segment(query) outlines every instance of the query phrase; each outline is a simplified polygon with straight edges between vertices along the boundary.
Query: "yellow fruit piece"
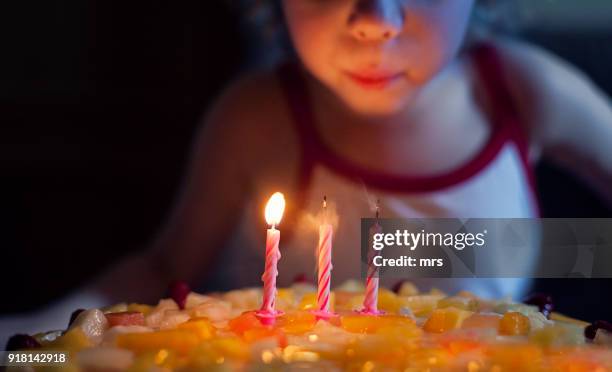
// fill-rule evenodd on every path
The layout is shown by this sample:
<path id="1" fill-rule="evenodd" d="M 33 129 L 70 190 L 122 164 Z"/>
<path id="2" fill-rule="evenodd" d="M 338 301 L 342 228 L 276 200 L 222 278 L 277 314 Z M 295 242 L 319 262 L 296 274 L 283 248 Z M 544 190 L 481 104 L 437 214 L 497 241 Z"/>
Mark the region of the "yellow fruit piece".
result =
<path id="1" fill-rule="evenodd" d="M 194 318 L 184 323 L 178 324 L 177 329 L 190 331 L 197 335 L 200 340 L 207 340 L 212 338 L 215 334 L 215 328 L 207 318 Z"/>
<path id="2" fill-rule="evenodd" d="M 419 290 L 414 283 L 408 281 L 404 281 L 401 285 L 398 291 L 398 296 L 414 296 L 419 294 Z"/>
<path id="3" fill-rule="evenodd" d="M 298 307 L 299 310 L 313 310 L 317 308 L 317 294 L 313 292 L 305 293 L 302 298 Z M 335 293 L 331 291 L 330 296 L 330 310 L 333 311 L 335 310 Z"/>
<path id="4" fill-rule="evenodd" d="M 529 340 L 534 343 L 544 347 L 559 346 L 577 345 L 585 343 L 584 328 L 573 324 L 569 324 L 567 325 L 557 325 L 549 326 L 533 331 L 529 336 Z"/>
<path id="5" fill-rule="evenodd" d="M 584 321 L 569 317 L 560 313 L 554 312 L 553 311 L 550 315 L 550 320 L 568 323 L 571 323 L 579 326 L 586 327 L 590 325 L 590 323 Z"/>
<path id="6" fill-rule="evenodd" d="M 435 287 L 432 287 L 429 293 L 430 295 L 434 295 L 444 297 L 448 296 L 447 295 L 445 292 Z"/>
<path id="7" fill-rule="evenodd" d="M 391 327 L 411 327 L 415 325 L 415 323 L 413 319 L 407 317 L 396 315 L 390 315 L 374 316 L 355 314 L 348 315 L 340 316 L 340 324 L 342 328 L 349 332 L 356 333 L 375 333 L 381 330 L 385 330 Z"/>
<path id="8" fill-rule="evenodd" d="M 219 338 L 214 340 L 206 341 L 192 351 L 189 357 L 190 363 L 188 370 L 214 370 L 211 366 L 222 364 L 231 361 L 247 361 L 250 357 L 250 350 L 248 344 L 238 338 Z"/>
<path id="9" fill-rule="evenodd" d="M 405 307 L 410 309 L 415 316 L 421 317 L 428 316 L 437 306 L 438 301 L 444 297 L 440 295 L 417 295 L 419 296 L 398 297 L 398 301 L 401 307 Z"/>
<path id="10" fill-rule="evenodd" d="M 401 307 L 402 307 L 403 301 L 393 292 L 383 288 L 380 288 L 378 298 L 377 306 L 379 310 L 382 310 L 388 313 L 398 313 Z M 350 298 L 347 303 L 347 310 L 359 310 L 363 308 L 363 304 L 365 296 L 362 294 L 355 295 L 357 294 L 352 293 Z"/>
<path id="11" fill-rule="evenodd" d="M 365 297 L 365 295 L 352 293 L 349 292 L 351 296 L 346 305 L 346 309 L 344 310 L 359 310 L 363 308 L 363 304 Z"/>
<path id="12" fill-rule="evenodd" d="M 503 335 L 525 335 L 529 332 L 530 328 L 530 323 L 528 317 L 518 312 L 506 312 L 500 321 L 499 328 L 499 333 Z"/>
<path id="13" fill-rule="evenodd" d="M 250 350 L 248 344 L 237 338 L 220 338 L 212 341 L 212 344 L 215 349 L 219 351 L 222 355 L 230 358 L 244 360 L 250 358 Z"/>
<path id="14" fill-rule="evenodd" d="M 332 295 L 335 299 L 335 309 L 338 310 L 351 310 L 351 307 L 350 302 L 355 295 L 355 293 L 351 292 L 335 290 L 336 291 L 332 291 Z"/>
<path id="15" fill-rule="evenodd" d="M 478 307 L 478 302 L 476 299 L 462 296 L 454 296 L 450 297 L 446 297 L 439 300 L 437 304 L 437 308 L 445 308 L 454 307 L 459 309 L 471 311 L 475 311 Z"/>
<path id="16" fill-rule="evenodd" d="M 136 312 L 140 312 L 144 314 L 145 316 L 149 314 L 153 309 L 154 307 L 149 305 L 134 303 L 132 303 L 127 306 L 127 311 Z"/>
<path id="17" fill-rule="evenodd" d="M 274 339 L 279 345 L 286 344 L 286 337 L 284 333 L 281 329 L 269 327 L 263 328 L 254 328 L 250 330 L 245 331 L 242 336 L 246 342 L 251 343 L 261 340 L 266 339 Z"/>
<path id="18" fill-rule="evenodd" d="M 397 313 L 401 307 L 401 303 L 397 295 L 393 292 L 389 290 L 384 288 L 380 288 L 378 296 L 378 309 L 390 313 Z"/>
<path id="19" fill-rule="evenodd" d="M 71 352 L 74 351 L 78 351 L 85 348 L 93 346 L 92 342 L 88 339 L 84 332 L 80 328 L 76 327 L 69 330 L 61 336 L 56 339 L 45 346 L 46 349 L 57 350 L 63 350 Z"/>
<path id="20" fill-rule="evenodd" d="M 451 330 L 460 328 L 464 320 L 471 316 L 473 312 L 455 308 L 453 307 L 442 309 L 437 309 L 433 311 L 431 315 L 425 323 L 423 329 L 428 332 L 435 333 L 442 333 Z"/>
<path id="21" fill-rule="evenodd" d="M 276 303 L 276 307 L 278 310 L 287 311 L 295 308 L 296 302 L 294 294 L 292 289 L 286 288 L 282 288 L 277 291 Z"/>
<path id="22" fill-rule="evenodd" d="M 200 343 L 200 337 L 192 331 L 176 329 L 177 330 L 167 330 L 143 333 L 131 333 L 121 334 L 117 336 L 116 343 L 118 347 L 128 349 L 138 353 L 163 349 L 173 350 L 182 355 L 186 354 Z"/>
<path id="23" fill-rule="evenodd" d="M 407 323 L 403 323 L 383 326 L 378 329 L 376 333 L 384 336 L 389 339 L 394 339 L 400 344 L 405 344 L 407 341 L 419 339 L 423 333 L 422 329 L 414 323 Z"/>
<path id="24" fill-rule="evenodd" d="M 285 332 L 291 334 L 300 334 L 305 333 L 311 330 L 315 325 L 317 320 L 315 315 L 310 311 L 298 311 L 294 312 L 288 313 L 277 319 L 276 326 L 283 330 Z"/>

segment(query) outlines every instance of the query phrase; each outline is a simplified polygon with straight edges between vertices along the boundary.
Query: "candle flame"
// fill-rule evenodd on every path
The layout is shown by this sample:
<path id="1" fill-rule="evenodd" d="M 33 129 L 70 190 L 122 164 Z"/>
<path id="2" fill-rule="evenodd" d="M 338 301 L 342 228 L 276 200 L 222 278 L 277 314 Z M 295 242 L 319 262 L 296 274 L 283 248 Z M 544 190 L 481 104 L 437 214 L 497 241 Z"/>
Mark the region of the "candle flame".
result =
<path id="1" fill-rule="evenodd" d="M 270 198 L 265 208 L 265 218 L 267 223 L 273 227 L 278 224 L 281 220 L 284 212 L 285 206 L 285 202 L 284 195 L 279 192 L 275 192 Z"/>

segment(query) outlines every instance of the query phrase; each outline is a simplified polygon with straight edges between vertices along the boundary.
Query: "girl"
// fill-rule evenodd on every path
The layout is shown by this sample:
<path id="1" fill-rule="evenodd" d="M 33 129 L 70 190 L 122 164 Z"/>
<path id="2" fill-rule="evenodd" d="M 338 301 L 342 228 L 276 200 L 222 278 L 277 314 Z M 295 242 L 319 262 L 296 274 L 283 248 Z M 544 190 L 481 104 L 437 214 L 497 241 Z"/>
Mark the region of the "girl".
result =
<path id="1" fill-rule="evenodd" d="M 583 176 L 612 201 L 612 111 L 605 95 L 575 68 L 537 47 L 512 40 L 492 38 L 478 44 L 465 41 L 476 0 L 284 0 L 269 5 L 281 8 L 297 61 L 240 78 L 225 90 L 206 116 L 196 140 L 188 176 L 173 213 L 149 253 L 129 257 L 95 284 L 90 304 L 75 296 L 54 308 L 65 317 L 73 308 L 129 300 L 149 301 L 159 298 L 170 279 L 201 280 L 217 290 L 260 284 L 263 265 L 265 224 L 262 213 L 265 201 L 275 190 L 284 192 L 289 205 L 281 225 L 280 285 L 289 284 L 297 273 L 311 273 L 315 265 L 313 253 L 317 237 L 308 219 L 320 210 L 323 195 L 335 203 L 337 220 L 333 257 L 333 283 L 359 277 L 359 218 L 373 216 L 370 199 L 379 199 L 383 217 L 448 217 L 529 218 L 539 216 L 531 165 L 545 155 Z M 523 295 L 527 286 L 523 280 L 437 280 L 433 284 L 447 290 L 470 289 L 483 296 Z M 536 249 L 519 257 L 528 267 L 537 261 Z M 503 265 L 505 258 L 498 257 L 491 265 Z M 29 321 L 29 328 L 49 328 Z"/>
<path id="2" fill-rule="evenodd" d="M 262 216 L 265 201 L 277 189 L 285 193 L 289 208 L 281 224 L 282 241 L 278 283 L 287 285 L 300 273 L 310 274 L 315 266 L 316 229 L 311 229 L 309 218 L 319 212 L 324 194 L 335 203 L 337 220 L 333 255 L 335 284 L 360 275 L 359 246 L 360 218 L 373 216 L 371 199 L 379 199 L 384 217 L 530 218 L 539 216 L 532 166 L 543 154 L 571 168 L 612 199 L 612 111 L 605 95 L 570 65 L 536 47 L 507 39 L 490 39 L 485 42 L 467 44 L 466 37 L 475 0 L 286 0 L 267 4 L 281 10 L 297 61 L 240 78 L 227 88 L 208 113 L 197 138 L 189 175 L 173 214 L 147 258 L 134 258 L 161 283 L 150 295 L 156 298 L 162 285 L 172 279 L 203 280 L 211 289 L 226 289 L 259 284 L 264 255 L 263 236 L 266 228 Z M 525 280 L 496 279 L 492 280 L 436 280 L 433 284 L 450 292 L 466 288 L 484 296 L 522 296 L 527 288 Z M 523 260 L 526 267 L 535 265 L 538 248 L 528 252 L 509 252 L 510 258 Z M 107 293 L 116 293 L 116 274 L 105 283 Z M 507 257 L 492 258 L 489 265 L 503 265 Z M 120 298 L 144 292 L 129 288 Z"/>

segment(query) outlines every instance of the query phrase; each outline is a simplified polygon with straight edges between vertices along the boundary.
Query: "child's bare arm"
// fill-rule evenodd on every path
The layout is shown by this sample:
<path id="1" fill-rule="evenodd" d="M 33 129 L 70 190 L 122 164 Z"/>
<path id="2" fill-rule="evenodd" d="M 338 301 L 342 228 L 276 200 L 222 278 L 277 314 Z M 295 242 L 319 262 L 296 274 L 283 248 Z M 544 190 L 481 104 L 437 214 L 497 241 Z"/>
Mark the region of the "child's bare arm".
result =
<path id="1" fill-rule="evenodd" d="M 591 82 L 587 76 L 559 58 L 536 47 L 517 42 L 506 41 L 501 44 L 508 80 L 518 101 L 530 133 L 535 158 L 541 154 L 572 171 L 587 181 L 605 198 L 612 204 L 612 136 L 612 106 L 609 97 Z"/>
<path id="2" fill-rule="evenodd" d="M 99 280 L 96 288 L 112 299 L 153 300 L 159 298 L 169 281 L 176 279 L 193 280 L 206 274 L 211 262 L 215 260 L 214 254 L 222 248 L 241 212 L 246 199 L 250 197 L 251 189 L 249 173 L 255 152 L 249 150 L 253 136 L 249 135 L 251 123 L 247 121 L 251 107 L 246 94 L 253 91 L 250 81 L 243 81 L 234 85 L 220 97 L 206 116 L 195 141 L 186 177 L 170 216 L 156 238 L 150 250 L 125 259 Z"/>

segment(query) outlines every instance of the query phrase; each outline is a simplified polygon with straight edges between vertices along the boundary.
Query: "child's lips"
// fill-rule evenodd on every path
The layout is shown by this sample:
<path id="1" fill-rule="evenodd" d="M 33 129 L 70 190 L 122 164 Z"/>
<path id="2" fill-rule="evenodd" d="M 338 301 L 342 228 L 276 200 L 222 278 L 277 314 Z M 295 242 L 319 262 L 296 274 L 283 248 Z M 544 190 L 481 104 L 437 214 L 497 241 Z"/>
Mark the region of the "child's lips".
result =
<path id="1" fill-rule="evenodd" d="M 386 88 L 393 83 L 400 80 L 404 77 L 404 73 L 402 72 L 373 71 L 357 71 L 359 72 L 345 71 L 346 75 L 354 82 L 366 89 L 380 90 Z"/>

